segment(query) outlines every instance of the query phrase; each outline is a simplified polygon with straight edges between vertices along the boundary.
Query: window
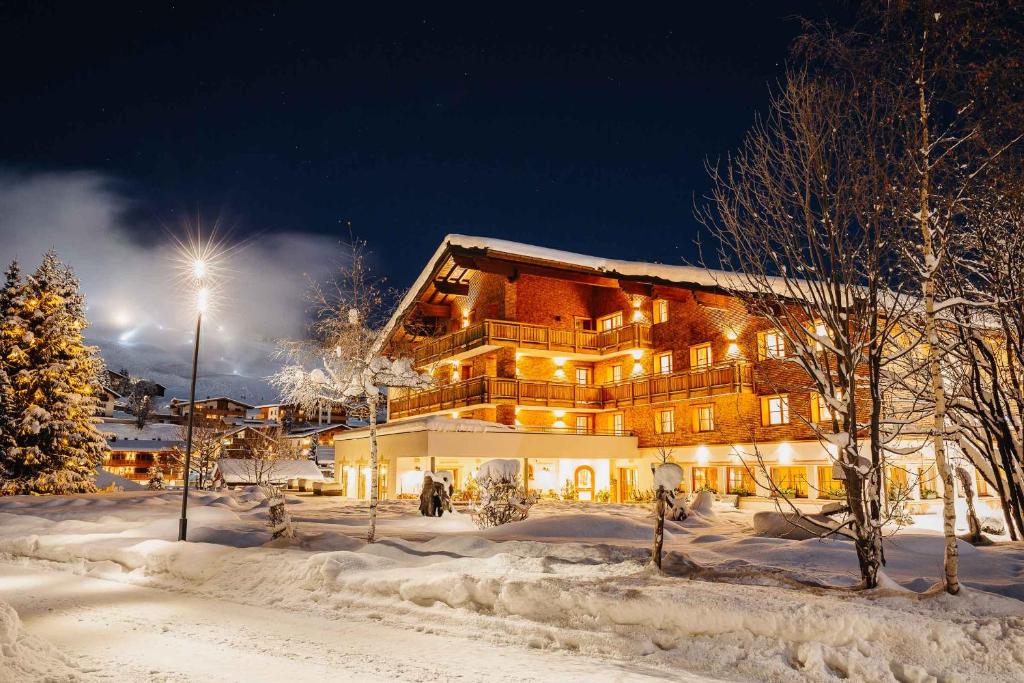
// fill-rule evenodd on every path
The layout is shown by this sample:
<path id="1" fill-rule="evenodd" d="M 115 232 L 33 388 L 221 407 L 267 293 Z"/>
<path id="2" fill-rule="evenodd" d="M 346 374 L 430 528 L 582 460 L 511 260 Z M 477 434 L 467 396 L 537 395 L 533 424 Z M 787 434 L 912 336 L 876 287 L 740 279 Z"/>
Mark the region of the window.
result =
<path id="1" fill-rule="evenodd" d="M 591 384 L 591 372 L 590 368 L 580 367 L 575 368 L 576 383 L 580 385 L 587 385 Z"/>
<path id="2" fill-rule="evenodd" d="M 818 467 L 818 498 L 837 498 L 842 497 L 845 493 L 845 482 L 841 479 L 836 479 L 834 469 L 840 465 L 824 465 Z"/>
<path id="3" fill-rule="evenodd" d="M 816 338 L 815 345 L 815 349 L 819 352 L 823 350 L 823 347 L 820 341 L 817 341 L 817 339 L 828 337 L 828 331 L 826 325 L 822 322 L 819 321 L 814 323 L 814 333 Z"/>
<path id="4" fill-rule="evenodd" d="M 831 414 L 823 395 L 817 392 L 810 392 L 810 410 L 811 422 L 815 423 L 831 419 Z"/>
<path id="5" fill-rule="evenodd" d="M 622 436 L 624 433 L 624 414 L 618 413 L 613 415 L 613 431 L 616 436 Z"/>
<path id="6" fill-rule="evenodd" d="M 592 318 L 579 316 L 574 316 L 574 328 L 580 330 L 586 330 L 590 331 L 594 330 L 594 322 Z"/>
<path id="7" fill-rule="evenodd" d="M 714 421 L 714 405 L 702 405 L 694 406 L 692 410 L 692 430 L 695 432 L 709 432 L 715 430 Z"/>
<path id="8" fill-rule="evenodd" d="M 668 307 L 668 301 L 664 299 L 655 299 L 653 302 L 653 321 L 655 324 L 665 322 L 669 319 Z"/>
<path id="9" fill-rule="evenodd" d="M 672 364 L 673 357 L 671 352 L 667 352 L 656 355 L 656 367 L 661 374 L 668 374 L 672 372 L 673 366 L 673 362 Z"/>
<path id="10" fill-rule="evenodd" d="M 786 353 L 785 348 L 785 339 L 781 332 L 775 330 L 758 333 L 758 360 L 785 358 Z"/>
<path id="11" fill-rule="evenodd" d="M 706 368 L 712 366 L 712 352 L 710 343 L 706 343 L 690 347 L 690 362 L 691 368 Z"/>
<path id="12" fill-rule="evenodd" d="M 771 467 L 771 478 L 777 488 L 781 490 L 782 494 L 788 497 L 808 498 L 808 485 L 806 475 L 806 468 L 802 467 Z"/>
<path id="13" fill-rule="evenodd" d="M 674 411 L 670 409 L 657 412 L 656 432 L 663 434 L 669 434 L 674 433 Z"/>
<path id="14" fill-rule="evenodd" d="M 727 470 L 727 493 L 731 494 L 738 493 L 748 495 L 752 495 L 756 493 L 756 485 L 753 478 L 745 467 L 729 467 Z"/>
<path id="15" fill-rule="evenodd" d="M 618 364 L 609 367 L 609 382 L 616 383 L 620 382 L 622 379 L 622 364 Z"/>
<path id="16" fill-rule="evenodd" d="M 623 315 L 621 311 L 610 315 L 599 318 L 598 325 L 600 331 L 607 331 L 622 327 L 623 323 Z"/>
<path id="17" fill-rule="evenodd" d="M 777 395 L 761 397 L 762 421 L 763 426 L 769 426 L 789 424 L 789 403 L 788 395 Z"/>
<path id="18" fill-rule="evenodd" d="M 592 430 L 591 416 L 587 415 L 579 415 L 575 417 L 576 433 L 579 434 L 589 434 Z"/>
<path id="19" fill-rule="evenodd" d="M 692 491 L 696 492 L 703 490 L 710 491 L 716 493 L 718 489 L 717 478 L 717 468 L 713 467 L 694 467 L 692 470 Z"/>

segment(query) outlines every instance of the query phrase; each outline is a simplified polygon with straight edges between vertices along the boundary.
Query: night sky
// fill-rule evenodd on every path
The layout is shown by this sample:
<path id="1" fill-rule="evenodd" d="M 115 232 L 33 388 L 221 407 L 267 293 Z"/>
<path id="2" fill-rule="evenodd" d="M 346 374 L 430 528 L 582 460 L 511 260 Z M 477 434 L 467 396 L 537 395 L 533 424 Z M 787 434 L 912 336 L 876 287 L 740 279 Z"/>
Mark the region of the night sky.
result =
<path id="1" fill-rule="evenodd" d="M 6 66 L 1 105 L 6 134 L 0 138 L 0 164 L 10 172 L 88 171 L 116 180 L 119 193 L 133 200 L 131 230 L 138 239 L 159 239 L 189 214 L 221 219 L 238 235 L 294 232 L 336 235 L 346 220 L 370 243 L 395 285 L 407 285 L 446 232 L 483 234 L 607 256 L 674 262 L 691 253 L 696 228 L 691 207 L 708 188 L 704 164 L 734 149 L 784 67 L 788 46 L 798 29 L 795 14 L 819 18 L 834 2 L 771 2 L 676 3 L 672 13 L 617 5 L 615 11 L 516 4 L 444 10 L 425 5 L 348 9 L 341 3 L 257 3 L 246 9 L 226 9 L 218 3 L 138 3 L 117 8 L 107 3 L 3 3 L 0 56 Z"/>

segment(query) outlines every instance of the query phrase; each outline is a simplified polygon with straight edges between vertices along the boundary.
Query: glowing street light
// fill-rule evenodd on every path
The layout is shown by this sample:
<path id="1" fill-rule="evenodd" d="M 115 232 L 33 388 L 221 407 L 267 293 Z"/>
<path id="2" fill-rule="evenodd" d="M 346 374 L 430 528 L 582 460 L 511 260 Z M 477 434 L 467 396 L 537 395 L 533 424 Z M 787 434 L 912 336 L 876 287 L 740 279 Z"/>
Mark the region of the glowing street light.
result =
<path id="1" fill-rule="evenodd" d="M 215 270 L 212 266 L 216 265 L 222 255 L 216 242 L 204 242 L 197 236 L 186 244 L 179 244 L 179 263 L 186 280 L 193 290 L 195 295 L 196 317 L 189 402 L 184 470 L 184 479 L 178 541 L 187 541 L 187 507 L 189 490 L 195 407 L 195 394 L 197 375 L 199 344 L 203 317 L 210 308 L 213 288 L 216 284 L 213 274 Z"/>

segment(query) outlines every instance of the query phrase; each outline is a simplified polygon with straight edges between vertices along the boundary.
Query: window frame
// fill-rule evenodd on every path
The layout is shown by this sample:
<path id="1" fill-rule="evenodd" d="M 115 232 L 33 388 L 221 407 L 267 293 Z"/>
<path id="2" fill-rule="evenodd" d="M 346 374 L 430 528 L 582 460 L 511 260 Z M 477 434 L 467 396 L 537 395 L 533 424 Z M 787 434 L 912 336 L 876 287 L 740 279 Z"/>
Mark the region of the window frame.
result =
<path id="1" fill-rule="evenodd" d="M 762 426 L 766 427 L 775 426 L 784 426 L 790 424 L 789 394 L 775 394 L 761 397 L 762 422 Z M 773 401 L 779 401 L 778 410 L 773 410 L 772 405 Z M 772 417 L 773 413 L 777 413 L 780 421 L 773 421 Z"/>
<path id="2" fill-rule="evenodd" d="M 600 316 L 597 320 L 597 332 L 604 332 L 622 328 L 624 325 L 624 315 L 622 311 L 618 311 L 604 316 Z M 606 327 L 606 323 L 610 322 L 614 323 L 617 319 L 617 324 L 612 324 Z"/>
<path id="3" fill-rule="evenodd" d="M 575 379 L 577 385 L 587 386 L 592 384 L 592 369 L 588 367 L 581 367 L 577 366 L 574 370 Z M 580 381 L 581 377 L 580 372 L 582 372 L 584 381 Z"/>
<path id="4" fill-rule="evenodd" d="M 674 409 L 665 409 L 657 411 L 655 424 L 656 426 L 656 433 L 661 434 L 674 434 L 675 430 Z M 669 429 L 666 431 L 666 417 Z"/>
<path id="5" fill-rule="evenodd" d="M 691 408 L 692 423 L 691 425 L 693 433 L 703 433 L 715 431 L 714 403 L 701 404 L 695 405 Z M 705 421 L 705 413 L 707 418 Z"/>
<path id="6" fill-rule="evenodd" d="M 652 299 L 652 313 L 653 323 L 657 324 L 669 321 L 669 314 L 668 299 Z"/>
<path id="7" fill-rule="evenodd" d="M 660 374 L 671 374 L 673 371 L 673 354 L 670 350 L 666 352 L 658 353 L 655 357 L 657 372 Z M 666 358 L 667 360 L 667 369 L 664 368 Z"/>
<path id="8" fill-rule="evenodd" d="M 781 331 L 777 329 L 765 330 L 758 333 L 758 357 L 759 361 L 770 360 L 780 360 L 786 358 L 787 351 L 785 337 Z M 774 343 L 769 346 L 769 338 L 773 339 Z"/>
<path id="9" fill-rule="evenodd" d="M 698 370 L 706 370 L 713 366 L 714 363 L 712 350 L 710 342 L 707 342 L 689 346 L 690 364 L 691 369 Z M 707 360 L 703 363 L 699 362 L 701 353 L 704 352 Z"/>

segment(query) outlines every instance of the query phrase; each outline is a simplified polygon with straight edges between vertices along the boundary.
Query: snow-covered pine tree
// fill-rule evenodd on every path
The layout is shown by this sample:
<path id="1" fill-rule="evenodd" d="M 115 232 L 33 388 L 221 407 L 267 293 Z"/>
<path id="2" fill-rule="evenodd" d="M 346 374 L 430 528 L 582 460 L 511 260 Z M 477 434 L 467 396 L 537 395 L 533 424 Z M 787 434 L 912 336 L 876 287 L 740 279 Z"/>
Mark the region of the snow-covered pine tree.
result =
<path id="1" fill-rule="evenodd" d="M 12 477 L 9 450 L 15 446 L 17 429 L 13 407 L 13 387 L 8 357 L 20 324 L 20 318 L 15 319 L 16 310 L 13 306 L 23 284 L 19 264 L 15 259 L 10 265 L 5 274 L 4 288 L 0 291 L 0 491 L 4 490 Z M 10 325 L 3 324 L 10 318 Z"/>
<path id="2" fill-rule="evenodd" d="M 156 465 L 149 468 L 149 478 L 147 484 L 147 488 L 150 490 L 164 490 L 165 488 L 163 473 L 160 467 Z"/>
<path id="3" fill-rule="evenodd" d="M 95 471 L 107 446 L 92 421 L 95 411 L 94 382 L 97 360 L 96 349 L 83 344 L 82 331 L 87 325 L 84 302 L 77 280 L 69 267 L 61 263 L 53 250 L 46 253 L 38 270 L 13 287 L 0 330 L 4 343 L 6 371 L 10 382 L 9 401 L 5 401 L 5 419 L 14 429 L 13 439 L 4 456 L 3 479 L 0 494 L 46 493 L 63 494 L 94 491 Z"/>

